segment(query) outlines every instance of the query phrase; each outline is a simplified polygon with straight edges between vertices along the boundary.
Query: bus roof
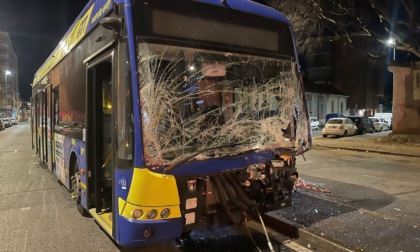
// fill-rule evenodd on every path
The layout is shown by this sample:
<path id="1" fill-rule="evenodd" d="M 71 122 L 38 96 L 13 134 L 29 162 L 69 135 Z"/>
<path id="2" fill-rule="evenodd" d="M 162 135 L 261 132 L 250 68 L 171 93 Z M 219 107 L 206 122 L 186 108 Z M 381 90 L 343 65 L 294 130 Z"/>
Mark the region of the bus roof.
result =
<path id="1" fill-rule="evenodd" d="M 112 3 L 118 3 L 131 2 L 131 0 L 90 0 L 67 32 L 57 46 L 44 63 L 38 70 L 35 75 L 32 87 L 34 88 L 73 48 L 81 41 L 84 36 L 98 24 L 100 19 L 108 13 L 112 8 Z M 229 8 L 262 16 L 277 20 L 290 26 L 290 24 L 286 17 L 283 14 L 272 8 L 255 2 L 250 0 L 226 0 L 224 5 L 221 0 L 197 0 L 200 2 Z"/>

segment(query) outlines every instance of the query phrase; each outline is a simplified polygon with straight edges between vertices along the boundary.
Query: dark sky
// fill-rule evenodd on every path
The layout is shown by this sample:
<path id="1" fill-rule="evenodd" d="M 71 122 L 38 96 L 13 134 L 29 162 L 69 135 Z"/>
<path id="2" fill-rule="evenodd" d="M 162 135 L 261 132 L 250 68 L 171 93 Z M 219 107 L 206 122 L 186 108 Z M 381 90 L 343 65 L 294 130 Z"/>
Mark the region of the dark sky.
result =
<path id="1" fill-rule="evenodd" d="M 0 31 L 8 32 L 11 37 L 13 47 L 18 57 L 18 69 L 19 91 L 23 100 L 28 100 L 31 95 L 31 85 L 35 73 L 52 52 L 89 0 L 0 0 Z"/>

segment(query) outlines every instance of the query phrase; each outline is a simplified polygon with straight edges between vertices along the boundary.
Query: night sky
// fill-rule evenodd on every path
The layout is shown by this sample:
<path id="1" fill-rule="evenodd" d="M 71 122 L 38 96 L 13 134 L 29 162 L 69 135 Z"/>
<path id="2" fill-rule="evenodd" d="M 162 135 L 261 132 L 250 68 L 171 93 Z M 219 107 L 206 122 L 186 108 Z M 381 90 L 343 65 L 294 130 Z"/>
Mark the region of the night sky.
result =
<path id="1" fill-rule="evenodd" d="M 0 31 L 8 32 L 11 37 L 13 47 L 18 57 L 19 85 L 19 91 L 23 99 L 28 101 L 31 95 L 31 85 L 35 73 L 52 52 L 89 0 L 0 0 Z"/>

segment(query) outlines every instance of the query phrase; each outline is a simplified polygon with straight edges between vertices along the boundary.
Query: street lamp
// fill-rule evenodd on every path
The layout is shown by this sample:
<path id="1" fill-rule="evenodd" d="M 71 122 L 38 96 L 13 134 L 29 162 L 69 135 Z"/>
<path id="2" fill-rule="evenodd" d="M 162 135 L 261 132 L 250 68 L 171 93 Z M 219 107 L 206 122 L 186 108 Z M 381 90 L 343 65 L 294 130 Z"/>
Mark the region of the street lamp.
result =
<path id="1" fill-rule="evenodd" d="M 395 43 L 396 43 L 395 39 L 391 38 L 387 41 L 388 45 L 392 46 L 390 45 L 392 45 L 393 49 L 393 61 L 395 61 Z"/>
<path id="2" fill-rule="evenodd" d="M 6 97 L 6 117 L 9 117 L 8 112 L 9 103 L 8 94 L 8 85 L 7 80 L 9 79 L 6 77 L 12 74 L 11 71 L 7 70 L 5 72 L 5 81 Z"/>

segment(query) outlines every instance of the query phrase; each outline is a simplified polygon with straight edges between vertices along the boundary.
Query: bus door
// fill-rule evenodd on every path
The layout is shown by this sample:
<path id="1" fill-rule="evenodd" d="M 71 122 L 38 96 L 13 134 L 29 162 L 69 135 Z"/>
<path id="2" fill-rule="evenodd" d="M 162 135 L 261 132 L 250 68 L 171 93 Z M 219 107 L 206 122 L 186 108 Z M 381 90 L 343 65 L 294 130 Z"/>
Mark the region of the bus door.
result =
<path id="1" fill-rule="evenodd" d="M 51 128 L 52 148 L 51 157 L 52 169 L 53 173 L 57 175 L 57 177 L 60 177 L 59 171 L 58 171 L 56 163 L 56 157 L 57 153 L 56 152 L 57 148 L 56 135 L 55 137 L 56 128 L 59 124 L 59 86 L 55 86 L 52 90 L 51 95 Z M 60 146 L 63 143 L 59 142 Z"/>
<path id="2" fill-rule="evenodd" d="M 110 52 L 98 59 L 88 64 L 87 75 L 87 131 L 86 135 L 87 157 L 87 165 L 88 169 L 91 173 L 93 178 L 88 181 L 88 188 L 91 188 L 89 194 L 89 201 L 94 203 L 96 213 L 104 213 L 112 211 L 112 182 L 113 178 L 112 159 L 112 114 L 113 64 L 113 57 L 114 53 Z M 88 205 L 93 206 L 93 204 Z"/>

